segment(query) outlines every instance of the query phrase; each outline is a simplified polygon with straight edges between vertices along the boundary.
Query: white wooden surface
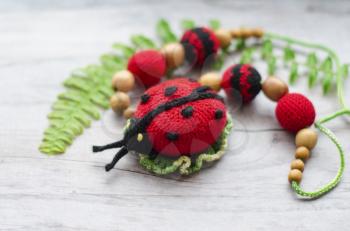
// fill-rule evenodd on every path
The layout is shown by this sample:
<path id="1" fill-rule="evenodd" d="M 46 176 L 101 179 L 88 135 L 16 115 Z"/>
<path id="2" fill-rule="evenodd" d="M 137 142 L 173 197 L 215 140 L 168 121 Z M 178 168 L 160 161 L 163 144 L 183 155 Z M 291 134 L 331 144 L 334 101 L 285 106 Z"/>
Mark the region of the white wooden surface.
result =
<path id="1" fill-rule="evenodd" d="M 345 1 L 202 1 L 189 2 L 143 1 L 44 1 L 24 0 L 20 1 L 2 0 L 0 4 L 0 159 L 0 230 L 215 230 L 347 230 L 350 224 L 350 173 L 347 168 L 342 183 L 331 193 L 319 200 L 305 201 L 298 199 L 292 192 L 286 179 L 294 149 L 293 137 L 280 129 L 273 116 L 274 105 L 261 95 L 250 107 L 234 112 L 235 129 L 230 138 L 230 147 L 225 157 L 214 166 L 190 177 L 172 177 L 162 178 L 151 175 L 139 167 L 134 156 L 129 156 L 123 159 L 113 171 L 105 173 L 103 167 L 112 157 L 113 152 L 93 156 L 90 150 L 92 144 L 103 144 L 119 138 L 122 123 L 117 121 L 111 111 L 104 113 L 102 121 L 96 122 L 77 139 L 64 155 L 51 157 L 39 153 L 37 149 L 47 122 L 46 117 L 57 94 L 63 90 L 60 84 L 74 68 L 95 62 L 100 54 L 107 51 L 114 41 L 127 41 L 131 34 L 139 32 L 154 37 L 154 25 L 159 17 L 166 17 L 175 27 L 182 18 L 192 18 L 203 24 L 212 18 L 219 18 L 225 27 L 250 26 L 261 26 L 267 30 L 325 44 L 336 49 L 343 61 L 350 61 L 350 16 L 350 3 Z M 306 189 L 314 189 L 329 181 L 336 173 L 339 161 L 335 148 L 322 136 L 313 156 L 307 164 L 303 184 Z M 320 88 L 308 92 L 304 79 L 292 88 L 308 95 L 317 106 L 319 117 L 337 109 L 334 97 L 321 97 Z M 346 154 L 350 154 L 349 125 L 344 120 L 329 124 L 345 146 Z"/>

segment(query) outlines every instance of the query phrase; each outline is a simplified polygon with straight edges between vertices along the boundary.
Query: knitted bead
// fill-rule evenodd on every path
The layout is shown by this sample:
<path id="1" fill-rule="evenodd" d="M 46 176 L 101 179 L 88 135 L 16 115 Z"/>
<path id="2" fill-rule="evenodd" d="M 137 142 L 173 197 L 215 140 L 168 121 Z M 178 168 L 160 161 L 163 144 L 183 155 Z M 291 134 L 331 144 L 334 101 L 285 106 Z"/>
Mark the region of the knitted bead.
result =
<path id="1" fill-rule="evenodd" d="M 178 79 L 169 80 L 161 83 L 148 89 L 144 94 L 148 96 L 146 100 L 140 102 L 133 117 L 138 121 L 162 104 L 193 94 L 197 90 L 197 94 L 202 93 L 213 94 L 214 98 L 205 98 L 198 100 L 189 102 L 180 106 L 176 106 L 164 111 L 156 116 L 148 125 L 144 133 L 148 137 L 152 144 L 153 149 L 165 156 L 176 157 L 182 155 L 191 155 L 200 153 L 206 150 L 217 141 L 223 131 L 227 121 L 225 104 L 220 99 L 215 92 L 211 90 L 207 90 L 197 82 L 193 82 L 184 78 L 176 78 Z"/>
<path id="2" fill-rule="evenodd" d="M 140 51 L 136 53 L 129 59 L 128 66 L 128 70 L 132 73 L 137 77 L 138 77 L 141 82 L 145 87 L 149 87 L 156 84 L 160 82 L 161 77 L 164 76 L 166 69 L 166 61 L 164 57 L 160 52 L 153 50 L 143 50 L 145 51 Z"/>
<path id="3" fill-rule="evenodd" d="M 279 100 L 276 108 L 275 113 L 277 119 L 282 127 L 287 130 L 294 133 L 298 132 L 300 130 L 313 124 L 315 119 L 315 110 L 312 102 L 302 95 L 297 93 L 290 93 L 292 94 L 287 94 Z"/>
<path id="4" fill-rule="evenodd" d="M 228 97 L 241 98 L 244 104 L 248 103 L 254 99 L 261 89 L 261 77 L 257 70 L 248 64 L 238 65 L 234 65 L 228 68 L 224 73 L 222 81 L 221 86 L 225 91 Z"/>
<path id="5" fill-rule="evenodd" d="M 186 31 L 182 37 L 181 42 L 185 49 L 185 58 L 187 62 L 191 65 L 197 66 L 201 67 L 204 63 L 209 61 L 214 58 L 220 46 L 219 40 L 218 40 L 213 31 L 209 29 L 204 27 L 199 27 L 201 28 L 196 28 Z"/>

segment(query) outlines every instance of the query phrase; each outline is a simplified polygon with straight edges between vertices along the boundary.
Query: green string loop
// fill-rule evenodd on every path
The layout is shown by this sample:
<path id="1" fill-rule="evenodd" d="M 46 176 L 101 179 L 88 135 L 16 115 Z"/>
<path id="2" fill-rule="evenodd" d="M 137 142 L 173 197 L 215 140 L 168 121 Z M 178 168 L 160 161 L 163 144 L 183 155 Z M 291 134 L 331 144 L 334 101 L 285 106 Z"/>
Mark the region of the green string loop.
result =
<path id="1" fill-rule="evenodd" d="M 333 132 L 327 128 L 322 125 L 322 124 L 331 120 L 339 116 L 346 114 L 350 114 L 350 110 L 348 109 L 342 109 L 342 110 L 335 112 L 335 113 L 320 120 L 315 123 L 315 127 L 318 129 L 329 138 L 334 143 L 338 150 L 340 159 L 340 166 L 336 175 L 331 181 L 317 191 L 309 192 L 304 191 L 296 181 L 292 181 L 292 187 L 295 192 L 299 195 L 310 199 L 314 199 L 322 196 L 330 191 L 338 185 L 340 181 L 344 171 L 345 165 L 344 150 L 342 146 Z"/>

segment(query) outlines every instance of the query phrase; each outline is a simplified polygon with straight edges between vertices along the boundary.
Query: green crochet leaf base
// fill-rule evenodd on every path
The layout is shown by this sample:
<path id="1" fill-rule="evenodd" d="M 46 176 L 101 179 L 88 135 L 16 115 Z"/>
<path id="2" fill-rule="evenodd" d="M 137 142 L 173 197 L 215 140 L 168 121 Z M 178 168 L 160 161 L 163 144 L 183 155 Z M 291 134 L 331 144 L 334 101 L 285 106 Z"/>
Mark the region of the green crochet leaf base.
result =
<path id="1" fill-rule="evenodd" d="M 231 115 L 227 114 L 227 122 L 226 126 L 219 139 L 213 146 L 204 153 L 197 155 L 194 161 L 189 156 L 181 156 L 177 159 L 173 159 L 161 156 L 159 156 L 154 160 L 149 159 L 147 154 L 139 154 L 140 158 L 139 162 L 143 167 L 149 171 L 158 175 L 165 175 L 177 172 L 178 170 L 181 175 L 189 175 L 196 172 L 200 171 L 202 169 L 204 162 L 209 163 L 218 160 L 223 156 L 228 145 L 227 139 L 233 126 Z"/>

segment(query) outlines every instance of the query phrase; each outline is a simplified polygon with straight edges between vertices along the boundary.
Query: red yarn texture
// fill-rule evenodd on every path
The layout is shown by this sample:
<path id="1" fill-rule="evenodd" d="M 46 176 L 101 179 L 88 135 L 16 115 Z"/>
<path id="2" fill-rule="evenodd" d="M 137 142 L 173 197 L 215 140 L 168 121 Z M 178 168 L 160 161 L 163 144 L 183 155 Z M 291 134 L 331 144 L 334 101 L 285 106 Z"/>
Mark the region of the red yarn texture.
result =
<path id="1" fill-rule="evenodd" d="M 315 110 L 313 105 L 311 101 L 301 94 L 295 93 L 290 93 L 282 97 L 278 102 L 275 112 L 277 119 L 282 127 L 287 130 L 295 133 L 302 129 L 310 126 L 314 123 L 315 117 Z"/>
<path id="2" fill-rule="evenodd" d="M 224 72 L 222 81 L 221 86 L 229 97 L 234 97 L 236 98 L 241 97 L 243 103 L 246 104 L 252 101 L 261 90 L 261 82 L 260 84 L 261 79 L 260 75 L 255 68 L 248 64 L 238 65 L 232 65 Z"/>
<path id="3" fill-rule="evenodd" d="M 213 58 L 216 54 L 220 46 L 219 40 L 218 40 L 213 31 L 209 29 L 204 27 L 199 27 L 201 28 L 196 28 L 186 31 L 182 37 L 181 42 L 184 46 L 186 54 L 186 60 L 191 64 L 197 66 L 201 66 L 205 63 L 207 58 Z"/>
<path id="4" fill-rule="evenodd" d="M 145 51 L 140 51 L 136 53 L 129 59 L 128 66 L 128 70 L 134 74 L 140 80 L 143 85 L 147 88 L 160 82 L 161 77 L 165 75 L 166 69 L 166 60 L 160 52 L 153 50 L 143 50 Z"/>
<path id="5" fill-rule="evenodd" d="M 191 102 L 181 106 L 172 108 L 156 116 L 146 130 L 154 149 L 162 155 L 173 157 L 177 157 L 181 155 L 190 155 L 200 153 L 206 150 L 217 141 L 223 130 L 226 125 L 226 108 L 223 102 L 216 99 L 204 99 Z M 194 89 L 201 85 L 196 82 L 192 82 L 184 77 L 172 80 L 166 81 L 148 89 L 145 93 L 150 96 L 149 100 L 143 104 L 139 104 L 135 113 L 135 118 L 141 118 L 161 104 L 177 98 L 186 96 L 192 93 Z M 183 117 L 182 110 L 192 105 L 193 112 L 191 116 L 187 117 Z M 165 88 L 177 86 L 177 90 L 170 96 L 164 96 Z M 170 132 L 178 134 L 178 139 L 170 142 L 165 135 Z M 220 109 L 223 113 L 222 118 L 215 120 L 215 112 Z"/>

